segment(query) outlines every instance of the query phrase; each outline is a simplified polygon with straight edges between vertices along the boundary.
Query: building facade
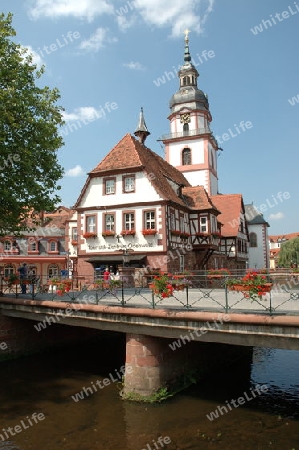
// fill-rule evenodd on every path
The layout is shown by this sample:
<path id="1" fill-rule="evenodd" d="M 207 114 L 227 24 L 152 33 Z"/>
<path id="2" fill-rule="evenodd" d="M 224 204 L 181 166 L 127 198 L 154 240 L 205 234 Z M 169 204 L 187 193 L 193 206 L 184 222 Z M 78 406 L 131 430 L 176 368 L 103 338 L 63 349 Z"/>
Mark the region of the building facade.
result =
<path id="1" fill-rule="evenodd" d="M 269 235 L 268 239 L 270 251 L 270 268 L 275 270 L 278 266 L 279 254 L 281 247 L 282 244 L 292 239 L 299 237 L 299 232 L 295 233 L 284 234 L 280 235 Z M 299 261 L 298 262 L 296 258 L 296 261 L 293 262 L 294 266 L 298 267 Z"/>
<path id="2" fill-rule="evenodd" d="M 69 260 L 65 242 L 65 228 L 66 222 L 69 218 L 71 210 L 64 207 L 60 207 L 53 212 L 41 213 L 34 219 L 37 224 L 32 223 L 27 225 L 33 227 L 32 231 L 23 232 L 21 236 L 17 237 L 12 235 L 8 235 L 2 238 L 0 244 L 0 254 L 1 258 L 0 265 L 0 272 L 3 278 L 7 278 L 12 274 L 16 274 L 19 266 L 25 262 L 30 270 L 44 282 L 55 276 L 60 276 L 62 270 L 67 270 Z"/>
<path id="3" fill-rule="evenodd" d="M 165 147 L 165 160 L 144 145 L 149 134 L 142 110 L 134 136 L 127 133 L 90 173 L 74 207 L 75 212 L 68 222 L 66 231 L 68 247 L 76 276 L 93 277 L 99 269 L 109 268 L 114 272 L 121 266 L 129 265 L 135 269 L 147 267 L 163 271 L 180 272 L 192 270 L 201 270 L 213 267 L 245 268 L 248 255 L 248 233 L 242 196 L 222 195 L 218 193 L 217 154 L 218 146 L 209 126 L 212 119 L 206 95 L 197 86 L 198 73 L 191 61 L 188 39 L 186 35 L 185 44 L 184 64 L 179 72 L 179 90 L 170 100 L 170 134 L 161 137 Z"/>
<path id="4" fill-rule="evenodd" d="M 249 234 L 249 267 L 255 269 L 270 269 L 270 257 L 269 244 L 268 229 L 270 225 L 264 218 L 262 214 L 255 208 L 253 204 L 246 204 L 245 208 Z"/>

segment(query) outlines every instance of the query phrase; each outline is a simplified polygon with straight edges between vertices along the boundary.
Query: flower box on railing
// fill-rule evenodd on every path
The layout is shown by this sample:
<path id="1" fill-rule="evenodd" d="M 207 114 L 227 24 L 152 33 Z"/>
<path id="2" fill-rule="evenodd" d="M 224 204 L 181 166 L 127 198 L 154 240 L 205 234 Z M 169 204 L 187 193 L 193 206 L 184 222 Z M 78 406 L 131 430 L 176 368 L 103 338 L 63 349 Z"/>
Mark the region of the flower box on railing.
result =
<path id="1" fill-rule="evenodd" d="M 251 271 L 253 272 L 248 272 L 245 276 L 240 279 L 236 279 L 228 278 L 225 282 L 227 286 L 228 290 L 233 291 L 246 292 L 243 297 L 249 298 L 253 301 L 256 300 L 260 300 L 266 293 L 270 292 L 272 287 L 272 283 L 269 283 L 266 276 L 262 275 L 255 271 Z"/>
<path id="2" fill-rule="evenodd" d="M 221 233 L 219 232 L 212 232 L 212 236 L 215 238 L 220 238 L 221 237 Z"/>
<path id="3" fill-rule="evenodd" d="M 87 239 L 91 238 L 95 238 L 97 237 L 97 233 L 93 232 L 85 232 L 83 235 L 84 238 Z"/>
<path id="4" fill-rule="evenodd" d="M 252 288 L 252 286 L 241 284 L 235 284 L 233 285 L 228 285 L 228 289 L 231 291 L 247 292 L 251 290 Z M 272 287 L 272 283 L 267 283 L 263 285 L 262 284 L 260 291 L 264 293 L 266 293 L 270 292 Z"/>
<path id="5" fill-rule="evenodd" d="M 102 232 L 102 236 L 104 237 L 106 237 L 113 236 L 111 237 L 115 236 L 115 231 L 109 230 L 105 230 L 103 231 Z"/>
<path id="6" fill-rule="evenodd" d="M 122 229 L 121 234 L 123 237 L 129 235 L 135 235 L 136 231 L 134 230 L 123 230 Z"/>
<path id="7" fill-rule="evenodd" d="M 216 279 L 223 278 L 226 276 L 230 275 L 231 273 L 228 269 L 222 268 L 220 269 L 212 269 L 208 270 L 207 277 L 209 279 Z"/>
<path id="8" fill-rule="evenodd" d="M 201 238 L 208 237 L 208 233 L 198 232 L 196 232 L 196 236 L 199 237 L 203 237 Z"/>
<path id="9" fill-rule="evenodd" d="M 78 241 L 76 240 L 72 240 L 71 243 L 71 245 L 76 246 L 78 245 Z"/>
<path id="10" fill-rule="evenodd" d="M 143 229 L 142 232 L 143 235 L 155 235 L 157 232 L 157 230 L 155 229 Z"/>

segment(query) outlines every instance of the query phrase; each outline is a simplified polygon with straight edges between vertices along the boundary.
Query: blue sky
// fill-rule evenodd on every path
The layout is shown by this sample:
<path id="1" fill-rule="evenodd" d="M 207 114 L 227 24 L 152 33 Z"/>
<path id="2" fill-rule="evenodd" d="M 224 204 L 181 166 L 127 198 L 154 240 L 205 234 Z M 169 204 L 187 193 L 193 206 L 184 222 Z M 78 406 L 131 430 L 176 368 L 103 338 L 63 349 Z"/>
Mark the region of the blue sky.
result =
<path id="1" fill-rule="evenodd" d="M 146 145 L 163 156 L 163 149 L 157 139 L 169 131 L 169 99 L 178 88 L 178 79 L 171 74 L 183 62 L 184 40 L 183 30 L 188 26 L 191 54 L 200 74 L 198 85 L 209 97 L 213 131 L 223 149 L 218 158 L 219 191 L 223 193 L 242 193 L 245 203 L 254 202 L 270 223 L 269 234 L 279 234 L 299 231 L 298 175 L 299 64 L 298 53 L 299 31 L 299 1 L 287 0 L 175 0 L 133 0 L 35 0 L 20 1 L 2 0 L 2 12 L 13 12 L 13 25 L 17 32 L 16 41 L 30 48 L 39 64 L 43 62 L 47 68 L 41 83 L 60 89 L 61 104 L 65 109 L 64 147 L 59 152 L 59 160 L 67 172 L 62 181 L 62 203 L 68 207 L 74 204 L 86 179 L 86 175 L 127 132 L 133 133 L 136 127 L 140 109 L 143 105 L 147 125 L 151 133 Z M 238 124 L 251 121 L 251 126 L 242 131 Z M 157 81 L 164 76 L 164 83 Z"/>

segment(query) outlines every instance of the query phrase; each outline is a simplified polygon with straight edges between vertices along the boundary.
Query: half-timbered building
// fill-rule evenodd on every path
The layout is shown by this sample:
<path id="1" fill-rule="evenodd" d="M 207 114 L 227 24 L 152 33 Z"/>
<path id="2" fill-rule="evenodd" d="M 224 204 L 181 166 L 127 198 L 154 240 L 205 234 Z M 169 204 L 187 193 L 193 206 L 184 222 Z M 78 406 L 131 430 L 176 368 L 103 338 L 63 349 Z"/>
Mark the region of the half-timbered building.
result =
<path id="1" fill-rule="evenodd" d="M 197 86 L 198 73 L 191 60 L 188 37 L 186 35 L 185 44 L 184 64 L 178 74 L 180 82 L 179 91 L 172 96 L 170 103 L 170 134 L 160 137 L 165 146 L 165 160 L 145 145 L 146 138 L 150 134 L 146 126 L 142 109 L 134 137 L 127 133 L 90 173 L 74 207 L 76 212 L 68 223 L 67 237 L 75 274 L 93 275 L 96 271 L 107 266 L 114 271 L 122 265 L 157 268 L 163 271 L 179 271 L 234 266 L 240 268 L 246 268 L 248 233 L 246 224 L 244 207 L 241 195 L 232 196 L 220 195 L 218 191 L 217 155 L 219 149 L 209 125 L 212 120 L 207 96 Z"/>

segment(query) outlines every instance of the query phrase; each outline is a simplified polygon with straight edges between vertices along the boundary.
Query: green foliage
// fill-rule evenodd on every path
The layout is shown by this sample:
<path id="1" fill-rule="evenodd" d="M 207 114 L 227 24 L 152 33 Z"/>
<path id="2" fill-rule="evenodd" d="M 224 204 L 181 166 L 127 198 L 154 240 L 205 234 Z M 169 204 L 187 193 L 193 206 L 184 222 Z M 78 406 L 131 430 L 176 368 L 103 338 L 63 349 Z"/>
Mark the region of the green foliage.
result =
<path id="1" fill-rule="evenodd" d="M 281 249 L 279 253 L 278 265 L 284 267 L 290 267 L 291 263 L 299 264 L 299 237 L 290 240 L 286 242 L 281 245 Z"/>
<path id="2" fill-rule="evenodd" d="M 56 192 L 61 187 L 56 184 L 63 174 L 63 168 L 58 164 L 57 151 L 64 144 L 59 132 L 59 127 L 63 125 L 62 110 L 56 103 L 60 96 L 57 88 L 40 87 L 36 84 L 44 72 L 43 68 L 38 71 L 26 49 L 17 44 L 12 40 L 16 33 L 12 26 L 12 14 L 0 14 L 0 186 L 1 194 L 0 217 L 0 235 L 18 232 L 26 229 L 24 220 L 32 215 L 33 211 L 53 210 L 60 199 Z"/>

